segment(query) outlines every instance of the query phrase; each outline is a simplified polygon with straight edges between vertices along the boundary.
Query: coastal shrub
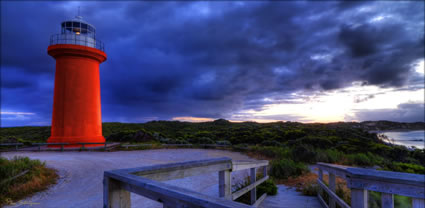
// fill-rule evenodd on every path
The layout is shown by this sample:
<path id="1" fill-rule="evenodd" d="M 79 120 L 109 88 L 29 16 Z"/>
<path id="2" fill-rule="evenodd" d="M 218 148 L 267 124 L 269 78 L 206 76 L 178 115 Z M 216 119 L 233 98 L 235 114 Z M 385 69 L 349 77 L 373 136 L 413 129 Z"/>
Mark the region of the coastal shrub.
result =
<path id="1" fill-rule="evenodd" d="M 171 138 L 159 138 L 159 142 L 165 144 L 176 144 L 176 140 Z"/>
<path id="2" fill-rule="evenodd" d="M 322 162 L 329 163 L 329 159 L 327 155 L 324 151 L 320 150 L 317 150 L 315 155 L 314 162 Z"/>
<path id="3" fill-rule="evenodd" d="M 337 150 L 332 149 L 328 149 L 324 151 L 327 156 L 329 164 L 330 163 L 335 163 L 341 161 L 344 155 L 343 153 Z"/>
<path id="4" fill-rule="evenodd" d="M 303 187 L 301 191 L 304 194 L 302 195 L 311 196 L 317 196 L 319 188 L 319 185 L 316 183 L 309 183 L 304 186 Z"/>
<path id="5" fill-rule="evenodd" d="M 296 141 L 290 141 L 289 144 L 298 146 L 299 145 L 308 145 L 316 148 L 320 148 L 324 149 L 329 148 L 333 146 L 333 142 L 329 139 L 325 137 L 317 137 L 311 136 L 307 136 L 294 140 Z"/>
<path id="6" fill-rule="evenodd" d="M 298 145 L 300 146 L 295 146 L 292 151 L 292 159 L 293 157 L 295 161 L 302 162 L 313 163 L 315 162 L 316 152 L 312 146 L 308 145 Z"/>
<path id="7" fill-rule="evenodd" d="M 211 139 L 208 137 L 200 137 L 198 138 L 190 138 L 189 141 L 190 143 L 195 144 L 215 144 L 215 142 Z"/>
<path id="8" fill-rule="evenodd" d="M 425 166 L 425 149 L 414 149 L 414 150 L 410 152 L 410 156 L 418 161 L 424 166 Z"/>
<path id="9" fill-rule="evenodd" d="M 407 163 L 395 162 L 394 162 L 389 165 L 388 170 L 392 171 L 403 172 L 419 174 L 425 174 L 425 167 L 424 167 L 420 165 Z"/>
<path id="10" fill-rule="evenodd" d="M 366 154 L 362 153 L 358 153 L 356 154 L 351 154 L 347 155 L 348 165 L 352 165 L 367 166 L 373 166 L 374 164 L 373 162 Z"/>
<path id="11" fill-rule="evenodd" d="M 279 159 L 286 158 L 291 158 L 290 149 L 286 147 L 282 147 L 266 146 L 253 146 L 252 148 L 251 146 L 251 151 L 258 153 L 267 157 Z"/>
<path id="12" fill-rule="evenodd" d="M 300 138 L 301 138 L 307 135 L 303 130 L 297 129 L 293 129 L 295 130 L 290 130 L 285 132 L 283 138 L 286 140 L 294 140 Z"/>
<path id="13" fill-rule="evenodd" d="M 124 142 L 146 142 L 155 140 L 155 137 L 153 136 L 149 133 L 143 130 L 124 130 L 122 131 L 110 134 L 107 138 L 107 141 Z"/>
<path id="14" fill-rule="evenodd" d="M 266 140 L 262 142 L 261 145 L 264 146 L 281 146 L 283 145 L 279 142 L 275 140 Z"/>
<path id="15" fill-rule="evenodd" d="M 388 156 L 393 160 L 396 161 L 403 162 L 405 158 L 409 155 L 409 151 L 405 146 L 401 146 L 397 145 L 395 147 L 394 145 L 390 152 Z"/>
<path id="16" fill-rule="evenodd" d="M 288 159 L 282 159 L 278 160 L 273 160 L 271 163 L 270 175 L 278 179 L 286 179 L 289 177 L 295 177 L 307 172 L 309 172 L 308 168 L 304 163 L 298 162 Z"/>
<path id="17" fill-rule="evenodd" d="M 242 151 L 242 152 L 247 150 L 249 146 L 247 144 L 241 143 L 242 144 L 237 144 L 232 146 L 233 150 L 238 151 Z"/>
<path id="18" fill-rule="evenodd" d="M 232 145 L 230 141 L 224 140 L 219 140 L 221 141 L 217 141 L 216 144 L 219 145 Z"/>
<path id="19" fill-rule="evenodd" d="M 269 179 L 267 180 L 258 186 L 257 187 L 257 196 L 260 197 L 265 193 L 267 193 L 267 195 L 276 195 L 277 193 L 277 187 L 273 180 Z"/>

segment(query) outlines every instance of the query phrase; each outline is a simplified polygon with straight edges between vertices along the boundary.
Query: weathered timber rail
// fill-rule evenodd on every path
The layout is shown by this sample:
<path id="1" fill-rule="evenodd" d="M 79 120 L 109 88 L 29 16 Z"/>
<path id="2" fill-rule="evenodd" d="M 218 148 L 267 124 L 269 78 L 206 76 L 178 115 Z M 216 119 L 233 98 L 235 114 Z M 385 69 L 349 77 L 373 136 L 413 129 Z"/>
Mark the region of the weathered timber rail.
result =
<path id="1" fill-rule="evenodd" d="M 210 144 L 122 144 L 121 147 L 128 149 L 132 147 L 151 147 L 158 146 L 167 148 L 168 147 L 178 147 L 182 148 L 186 147 L 191 148 L 198 148 L 196 147 L 205 148 L 230 148 L 234 146 L 230 145 L 226 145 Z"/>
<path id="2" fill-rule="evenodd" d="M 96 144 L 105 146 L 102 148 L 106 151 L 108 143 L 109 144 L 114 144 L 110 142 L 105 142 L 103 143 L 31 143 L 27 144 L 21 143 L 0 143 L 0 146 L 6 146 L 6 147 L 10 146 L 15 147 L 14 149 L 15 151 L 19 151 L 19 148 L 17 147 L 36 147 L 38 151 L 41 151 L 41 147 L 46 146 L 56 146 L 60 147 L 60 150 L 63 151 L 67 144 L 68 145 L 81 145 L 80 150 L 85 150 L 86 148 L 87 150 L 86 145 L 92 145 Z M 78 147 L 74 147 L 72 148 L 77 148 L 78 150 Z"/>
<path id="3" fill-rule="evenodd" d="M 412 208 L 425 208 L 424 200 L 425 196 L 425 175 L 385 171 L 380 171 L 371 169 L 359 168 L 323 163 L 318 163 L 319 173 L 318 183 L 320 191 L 319 189 L 318 197 L 323 207 L 332 208 L 336 207 L 336 204 L 343 208 L 350 208 L 343 200 L 336 195 L 336 175 L 346 180 L 348 187 L 351 191 L 351 208 L 367 208 L 368 206 L 368 191 L 372 191 L 381 192 L 381 201 L 382 207 L 389 208 L 394 208 L 394 194 L 412 197 Z M 327 172 L 329 176 L 329 188 L 323 180 L 323 171 Z M 324 190 L 329 196 L 329 204 L 326 204 L 321 194 Z"/>
<path id="4" fill-rule="evenodd" d="M 233 161 L 229 158 L 220 158 L 169 164 L 127 169 L 113 170 L 104 172 L 104 208 L 127 208 L 131 207 L 130 192 L 132 192 L 162 203 L 164 208 L 175 207 L 181 207 L 190 208 L 194 207 L 217 208 L 236 208 L 255 207 L 259 205 L 266 195 L 261 196 L 257 201 L 256 192 L 256 186 L 268 179 L 267 172 L 268 161 L 249 160 L 245 161 Z M 170 180 L 187 177 L 212 172 L 219 172 L 219 197 L 208 196 L 200 193 L 179 187 L 163 183 L 158 181 Z M 232 193 L 231 180 L 231 172 L 246 169 L 250 169 L 250 185 L 238 191 Z M 250 191 L 251 200 L 251 206 L 231 201 Z M 262 167 L 264 177 L 256 182 L 256 169 Z"/>
<path id="5" fill-rule="evenodd" d="M 0 146 L 5 146 L 6 147 L 10 146 L 14 146 L 16 151 L 18 150 L 18 147 L 23 145 L 23 143 L 1 143 Z"/>

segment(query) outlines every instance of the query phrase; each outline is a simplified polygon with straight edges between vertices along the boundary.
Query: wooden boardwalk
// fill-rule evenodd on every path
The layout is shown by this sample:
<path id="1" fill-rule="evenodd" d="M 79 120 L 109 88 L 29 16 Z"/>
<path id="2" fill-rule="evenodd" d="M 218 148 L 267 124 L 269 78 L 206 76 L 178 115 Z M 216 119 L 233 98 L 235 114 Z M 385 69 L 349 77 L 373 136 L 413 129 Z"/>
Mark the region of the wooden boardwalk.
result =
<path id="1" fill-rule="evenodd" d="M 265 200 L 261 203 L 259 207 L 262 208 L 317 208 L 322 208 L 322 207 L 317 197 L 313 196 L 305 196 L 301 194 L 303 193 L 298 192 L 293 188 L 283 185 L 277 185 L 278 187 L 278 191 L 277 195 L 273 196 L 267 196 Z"/>

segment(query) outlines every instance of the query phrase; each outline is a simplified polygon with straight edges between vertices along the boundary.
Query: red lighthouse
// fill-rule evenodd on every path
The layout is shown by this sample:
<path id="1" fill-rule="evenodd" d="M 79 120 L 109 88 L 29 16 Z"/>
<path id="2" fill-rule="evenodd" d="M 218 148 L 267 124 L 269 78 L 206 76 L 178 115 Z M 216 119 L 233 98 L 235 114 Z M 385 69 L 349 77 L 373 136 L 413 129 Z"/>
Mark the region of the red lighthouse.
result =
<path id="1" fill-rule="evenodd" d="M 56 60 L 56 66 L 54 96 L 52 119 L 51 136 L 48 140 L 49 143 L 71 143 L 73 147 L 81 146 L 75 143 L 97 143 L 106 142 L 102 134 L 101 106 L 100 91 L 99 65 L 106 60 L 106 56 L 103 44 L 98 40 L 96 40 L 95 27 L 82 20 L 79 15 L 73 19 L 61 23 L 61 34 L 51 36 L 48 54 Z"/>

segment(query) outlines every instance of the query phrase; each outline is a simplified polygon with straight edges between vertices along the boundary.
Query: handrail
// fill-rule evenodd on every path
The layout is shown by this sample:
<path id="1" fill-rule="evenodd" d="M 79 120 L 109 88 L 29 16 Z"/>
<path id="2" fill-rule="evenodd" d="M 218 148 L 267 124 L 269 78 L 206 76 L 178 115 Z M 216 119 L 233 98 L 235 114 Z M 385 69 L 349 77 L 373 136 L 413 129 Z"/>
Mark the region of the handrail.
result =
<path id="1" fill-rule="evenodd" d="M 382 194 L 381 198 L 383 206 L 392 208 L 394 203 L 394 194 L 412 197 L 412 207 L 415 208 L 424 207 L 425 191 L 425 175 L 377 170 L 362 168 L 358 168 L 346 166 L 323 163 L 317 163 L 319 170 L 319 179 L 318 177 L 319 191 L 318 198 L 324 207 L 334 207 L 336 203 L 345 208 L 350 208 L 346 203 L 335 194 L 336 188 L 336 176 L 339 176 L 347 181 L 347 185 L 351 190 L 351 208 L 366 208 L 367 206 L 368 196 L 367 191 L 372 191 L 381 192 Z M 323 170 L 329 173 L 329 188 L 324 184 L 323 177 Z M 321 195 L 322 191 L 328 192 L 329 197 L 329 206 L 324 201 Z"/>
<path id="2" fill-rule="evenodd" d="M 104 44 L 104 43 L 99 40 L 96 39 L 85 35 L 69 34 L 55 34 L 50 36 L 50 44 L 48 45 L 65 44 L 70 44 L 86 46 L 88 47 L 95 48 L 104 52 L 105 51 Z"/>
<path id="3" fill-rule="evenodd" d="M 200 207 L 245 208 L 250 206 L 232 201 L 231 184 L 231 174 L 232 169 L 238 162 L 225 157 L 212 159 L 151 166 L 144 167 L 114 170 L 104 172 L 104 207 L 130 207 L 130 191 L 156 201 L 162 202 L 165 207 Z M 202 174 L 211 172 L 219 172 L 219 194 L 220 198 L 209 196 L 193 191 L 163 183 L 158 181 L 175 179 Z M 254 193 L 256 186 L 265 181 L 262 179 L 250 185 L 251 193 Z M 257 205 L 262 201 L 256 201 L 256 196 L 251 204 Z M 251 174 L 256 172 L 254 163 L 252 163 Z M 258 161 L 263 165 L 269 165 L 263 161 Z M 263 174 L 268 174 L 265 170 Z M 265 196 L 259 198 L 263 200 Z M 265 175 L 266 180 L 269 177 Z"/>
<path id="4" fill-rule="evenodd" d="M 106 142 L 92 143 L 89 142 L 85 143 L 29 143 L 30 148 L 31 147 L 33 146 L 38 147 L 38 151 L 41 151 L 41 146 L 46 146 L 50 145 L 61 146 L 61 151 L 64 151 L 64 147 L 67 145 L 82 145 L 81 149 L 83 150 L 85 149 L 85 145 L 96 144 L 104 144 L 104 150 L 106 150 L 108 144 L 114 144 L 111 142 Z M 0 146 L 15 146 L 15 150 L 18 151 L 18 146 L 23 146 L 26 144 L 22 143 L 0 143 Z"/>

